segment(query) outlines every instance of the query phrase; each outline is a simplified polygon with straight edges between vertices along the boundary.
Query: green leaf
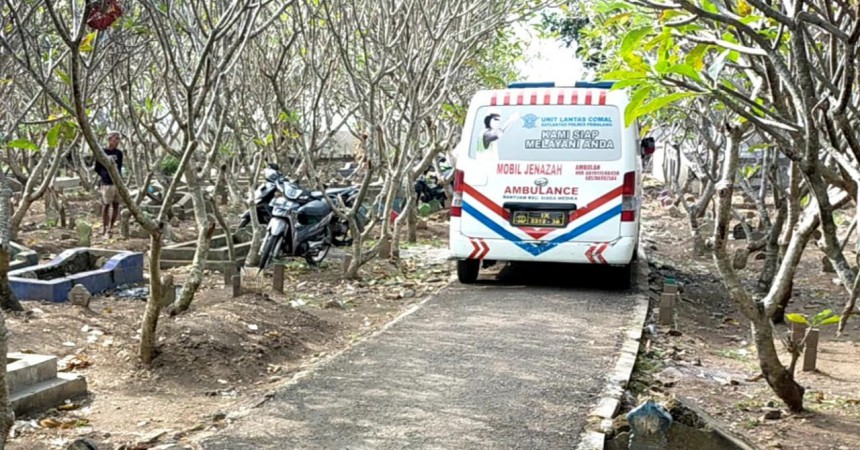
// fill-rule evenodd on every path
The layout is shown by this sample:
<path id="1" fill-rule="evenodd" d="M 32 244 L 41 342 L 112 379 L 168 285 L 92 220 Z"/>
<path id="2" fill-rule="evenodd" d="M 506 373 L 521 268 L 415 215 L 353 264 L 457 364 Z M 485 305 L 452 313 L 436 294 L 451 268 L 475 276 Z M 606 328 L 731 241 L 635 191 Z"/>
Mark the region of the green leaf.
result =
<path id="1" fill-rule="evenodd" d="M 637 28 L 627 33 L 623 39 L 621 44 L 620 51 L 621 55 L 626 55 L 631 53 L 634 49 L 642 40 L 645 37 L 653 31 L 653 28 L 649 26 Z"/>
<path id="2" fill-rule="evenodd" d="M 72 84 L 71 80 L 68 74 L 62 70 L 58 68 L 54 70 L 56 71 L 55 72 L 62 82 L 68 85 Z"/>
<path id="3" fill-rule="evenodd" d="M 56 147 L 59 142 L 60 133 L 62 129 L 62 123 L 57 123 L 48 131 L 47 136 L 47 142 L 49 147 Z"/>
<path id="4" fill-rule="evenodd" d="M 97 31 L 93 31 L 85 36 L 80 45 L 80 52 L 89 52 L 93 50 L 93 43 L 95 38 L 97 34 Z"/>
<path id="5" fill-rule="evenodd" d="M 719 11 L 712 1 L 708 0 L 702 0 L 702 8 L 707 11 L 713 13 L 719 13 Z"/>
<path id="6" fill-rule="evenodd" d="M 814 316 L 812 321 L 815 322 L 821 320 L 833 314 L 831 309 L 825 309 Z"/>
<path id="7" fill-rule="evenodd" d="M 610 90 L 613 91 L 624 89 L 630 87 L 638 86 L 644 83 L 648 82 L 648 79 L 643 77 L 644 78 L 627 79 L 619 81 L 614 84 Z"/>
<path id="8" fill-rule="evenodd" d="M 687 64 L 675 64 L 667 69 L 666 73 L 671 73 L 678 74 L 696 81 L 701 83 L 703 81 L 700 75 L 691 65 Z"/>
<path id="9" fill-rule="evenodd" d="M 604 27 L 608 27 L 616 23 L 622 24 L 628 21 L 632 15 L 629 11 L 625 13 L 621 13 L 614 16 L 606 20 L 603 25 Z"/>
<path id="10" fill-rule="evenodd" d="M 146 98 L 145 101 L 145 107 L 148 112 L 152 112 L 153 110 L 153 103 L 151 98 Z"/>
<path id="11" fill-rule="evenodd" d="M 19 138 L 20 139 L 12 140 L 6 145 L 11 148 L 15 148 L 27 150 L 32 151 L 38 151 L 38 146 L 34 143 L 27 139 Z"/>
<path id="12" fill-rule="evenodd" d="M 686 64 L 690 65 L 694 70 L 699 71 L 703 70 L 704 64 L 704 57 L 710 47 L 709 45 L 705 44 L 699 44 L 690 51 L 685 59 Z"/>
<path id="13" fill-rule="evenodd" d="M 636 112 L 653 89 L 653 86 L 643 86 L 633 94 L 625 110 L 625 127 L 630 126 L 637 117 Z"/>
<path id="14" fill-rule="evenodd" d="M 62 122 L 62 136 L 66 141 L 70 141 L 74 139 L 77 132 L 77 129 L 75 124 L 69 121 L 64 121 L 66 122 Z"/>
<path id="15" fill-rule="evenodd" d="M 639 107 L 636 112 L 637 117 L 649 114 L 655 111 L 657 111 L 667 106 L 672 103 L 685 98 L 698 95 L 699 94 L 688 92 L 682 92 L 678 93 L 674 93 L 656 98 L 647 104 Z"/>
<path id="16" fill-rule="evenodd" d="M 792 313 L 785 315 L 785 319 L 789 321 L 790 322 L 800 324 L 809 325 L 809 323 L 804 315 L 800 314 Z"/>
<path id="17" fill-rule="evenodd" d="M 840 320 L 840 316 L 833 316 L 828 318 L 821 321 L 819 325 L 823 326 L 825 325 L 838 324 Z"/>

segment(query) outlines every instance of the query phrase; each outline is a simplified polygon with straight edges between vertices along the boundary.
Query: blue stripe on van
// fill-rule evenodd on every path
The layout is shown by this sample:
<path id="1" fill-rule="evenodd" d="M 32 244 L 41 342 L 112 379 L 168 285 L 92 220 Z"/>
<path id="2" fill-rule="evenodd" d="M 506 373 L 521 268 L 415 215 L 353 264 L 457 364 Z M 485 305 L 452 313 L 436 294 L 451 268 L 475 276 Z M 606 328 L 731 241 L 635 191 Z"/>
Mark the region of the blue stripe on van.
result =
<path id="1" fill-rule="evenodd" d="M 593 229 L 616 216 L 621 214 L 622 208 L 620 204 L 582 224 L 582 225 L 550 241 L 525 241 L 512 233 L 494 221 L 487 217 L 467 202 L 464 201 L 462 205 L 463 211 L 470 215 L 506 240 L 511 241 L 524 250 L 534 256 L 538 256 Z"/>

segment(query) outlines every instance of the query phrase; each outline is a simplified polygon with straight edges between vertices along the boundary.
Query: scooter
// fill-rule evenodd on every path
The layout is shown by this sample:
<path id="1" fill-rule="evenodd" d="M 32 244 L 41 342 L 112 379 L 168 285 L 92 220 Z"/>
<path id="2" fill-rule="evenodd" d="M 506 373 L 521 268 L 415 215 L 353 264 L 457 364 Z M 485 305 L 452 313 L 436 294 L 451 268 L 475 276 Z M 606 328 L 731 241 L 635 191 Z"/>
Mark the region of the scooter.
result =
<path id="1" fill-rule="evenodd" d="M 276 163 L 267 163 L 267 167 L 263 173 L 265 181 L 254 190 L 254 208 L 256 209 L 258 220 L 261 225 L 267 225 L 272 217 L 272 201 L 278 193 L 283 194 L 279 184 L 279 180 L 284 177 Z M 358 194 L 359 190 L 359 186 L 348 186 L 350 187 L 326 189 L 325 193 L 336 205 L 340 199 L 346 207 L 352 207 Z M 239 229 L 246 227 L 251 221 L 251 210 L 249 209 L 240 216 L 240 221 L 237 227 Z M 363 211 L 359 218 L 359 222 L 364 222 Z"/>
<path id="2" fill-rule="evenodd" d="M 341 200 L 347 206 L 353 206 L 358 192 L 358 187 L 352 187 L 329 189 L 325 192 L 317 191 L 309 191 L 294 183 L 281 173 L 277 166 L 270 163 L 264 173 L 266 183 L 256 190 L 255 197 L 261 200 L 254 203 L 259 213 L 264 210 L 267 228 L 260 252 L 259 270 L 265 269 L 273 259 L 284 257 L 304 257 L 309 265 L 317 265 L 325 259 L 331 247 L 351 245 L 352 240 L 349 236 L 349 226 L 345 221 L 339 220 L 326 201 L 324 196 L 329 196 L 335 203 Z M 363 228 L 363 219 L 359 216 L 359 228 Z M 272 199 L 267 203 L 260 204 L 268 198 Z M 245 214 L 250 216 L 250 210 Z"/>

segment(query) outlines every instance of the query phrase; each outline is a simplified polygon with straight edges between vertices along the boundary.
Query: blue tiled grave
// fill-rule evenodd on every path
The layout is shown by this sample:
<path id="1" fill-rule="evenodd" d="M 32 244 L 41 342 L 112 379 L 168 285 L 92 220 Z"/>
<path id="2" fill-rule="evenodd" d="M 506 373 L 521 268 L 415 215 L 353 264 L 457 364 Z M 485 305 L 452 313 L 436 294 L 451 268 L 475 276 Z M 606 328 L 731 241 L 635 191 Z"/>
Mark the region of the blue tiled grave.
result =
<path id="1" fill-rule="evenodd" d="M 143 282 L 143 254 L 138 252 L 119 251 L 90 248 L 76 248 L 67 250 L 46 264 L 9 271 L 9 282 L 11 288 L 19 300 L 45 300 L 58 303 L 68 301 L 68 294 L 74 285 L 81 284 L 93 295 L 114 289 L 118 286 Z M 102 266 L 98 266 L 103 257 L 105 261 Z"/>

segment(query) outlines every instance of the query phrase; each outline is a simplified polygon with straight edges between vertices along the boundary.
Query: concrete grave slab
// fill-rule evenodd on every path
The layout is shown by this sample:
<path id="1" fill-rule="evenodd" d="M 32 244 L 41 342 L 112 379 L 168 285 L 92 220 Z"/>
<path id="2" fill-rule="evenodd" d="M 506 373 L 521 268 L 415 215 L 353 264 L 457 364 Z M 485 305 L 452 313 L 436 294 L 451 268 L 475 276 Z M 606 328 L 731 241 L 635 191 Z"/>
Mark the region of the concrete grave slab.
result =
<path id="1" fill-rule="evenodd" d="M 8 362 L 6 367 L 10 401 L 11 406 L 17 416 L 20 416 L 53 408 L 69 400 L 87 395 L 87 384 L 85 378 L 78 374 L 58 373 L 57 366 L 57 357 L 50 355 L 45 355 L 14 353 L 8 353 L 7 358 Z"/>
<path id="2" fill-rule="evenodd" d="M 138 283 L 143 281 L 143 254 L 138 252 L 118 251 L 90 248 L 76 248 L 65 251 L 46 264 L 10 271 L 9 276 L 10 288 L 20 300 L 45 300 L 60 303 L 68 300 L 70 290 L 77 284 L 82 284 L 92 295 L 110 290 L 122 285 Z M 98 264 L 102 258 L 107 259 L 102 265 Z"/>
<path id="3" fill-rule="evenodd" d="M 168 246 L 162 250 L 161 267 L 163 269 L 189 265 L 192 263 L 197 246 L 197 239 Z M 229 263 L 229 254 L 226 234 L 213 236 L 205 267 L 214 270 L 222 270 L 225 264 Z M 250 252 L 251 242 L 251 237 L 250 233 L 243 231 L 232 233 L 236 261 L 233 264 L 241 264 Z"/>

